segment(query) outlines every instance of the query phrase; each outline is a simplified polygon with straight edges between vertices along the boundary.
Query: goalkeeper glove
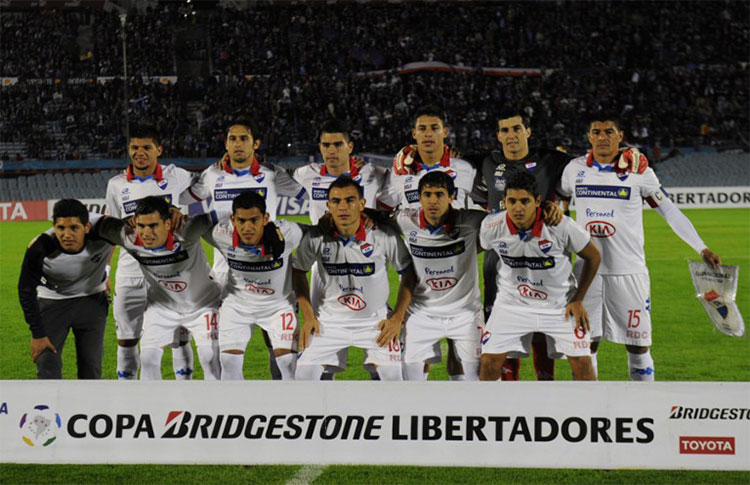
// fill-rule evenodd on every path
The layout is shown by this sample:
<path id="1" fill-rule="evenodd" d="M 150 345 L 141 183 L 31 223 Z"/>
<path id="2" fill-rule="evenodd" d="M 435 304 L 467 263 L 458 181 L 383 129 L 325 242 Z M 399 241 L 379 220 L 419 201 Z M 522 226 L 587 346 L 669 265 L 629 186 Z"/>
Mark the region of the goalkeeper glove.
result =
<path id="1" fill-rule="evenodd" d="M 643 174 L 648 167 L 648 158 L 635 147 L 626 147 L 620 151 L 620 155 L 615 167 L 616 171 L 619 173 L 632 173 Z"/>
<path id="2" fill-rule="evenodd" d="M 269 222 L 264 226 L 264 230 L 262 238 L 263 250 L 263 256 L 271 256 L 275 259 L 278 259 L 283 254 L 285 246 L 285 240 L 280 230 L 273 222 Z"/>
<path id="3" fill-rule="evenodd" d="M 414 159 L 417 154 L 417 149 L 416 145 L 407 145 L 400 150 L 395 156 L 393 162 L 393 170 L 396 175 L 406 175 L 414 172 Z"/>

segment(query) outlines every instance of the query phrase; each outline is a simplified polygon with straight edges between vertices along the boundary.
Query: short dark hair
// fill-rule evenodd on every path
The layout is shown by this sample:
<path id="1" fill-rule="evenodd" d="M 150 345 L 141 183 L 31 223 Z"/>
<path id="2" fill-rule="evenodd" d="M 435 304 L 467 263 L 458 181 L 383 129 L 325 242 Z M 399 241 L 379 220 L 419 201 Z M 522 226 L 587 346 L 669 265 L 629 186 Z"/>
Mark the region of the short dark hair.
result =
<path id="1" fill-rule="evenodd" d="M 260 133 L 257 130 L 257 124 L 248 116 L 243 115 L 238 117 L 233 118 L 227 126 L 226 131 L 228 132 L 232 126 L 243 126 L 247 128 L 255 141 L 261 139 Z"/>
<path id="2" fill-rule="evenodd" d="M 421 196 L 422 191 L 425 186 L 429 186 L 435 188 L 445 188 L 450 196 L 455 194 L 455 185 L 452 177 L 445 172 L 438 170 L 434 170 L 422 176 L 418 185 L 418 192 Z"/>
<path id="3" fill-rule="evenodd" d="M 412 118 L 412 126 L 415 126 L 419 117 L 424 116 L 431 116 L 439 118 L 444 125 L 446 125 L 446 118 L 443 110 L 439 107 L 435 105 L 423 105 L 416 109 Z"/>
<path id="4" fill-rule="evenodd" d="M 604 122 L 609 121 L 613 122 L 616 127 L 618 131 L 621 131 L 621 121 L 618 115 L 614 113 L 602 111 L 598 111 L 587 116 L 587 131 L 589 131 L 592 123 L 597 122 Z"/>
<path id="5" fill-rule="evenodd" d="M 338 188 L 342 189 L 348 187 L 356 187 L 360 198 L 364 198 L 364 191 L 361 185 L 348 176 L 342 175 L 335 179 L 333 183 L 329 187 L 328 197 L 330 201 L 330 194 L 333 189 Z"/>
<path id="6" fill-rule="evenodd" d="M 135 138 L 140 138 L 142 139 L 151 138 L 156 146 L 161 146 L 160 140 L 161 138 L 159 133 L 156 127 L 152 125 L 144 124 L 136 124 L 130 128 L 129 135 L 130 139 L 127 141 L 129 141 Z"/>
<path id="7" fill-rule="evenodd" d="M 529 118 L 521 108 L 517 106 L 507 106 L 498 110 L 495 116 L 495 130 L 497 130 L 501 120 L 512 118 L 517 116 L 521 118 L 523 123 L 524 127 L 529 127 Z"/>
<path id="8" fill-rule="evenodd" d="M 532 194 L 535 198 L 541 195 L 538 184 L 534 176 L 525 170 L 521 170 L 514 173 L 509 176 L 505 186 L 506 196 L 508 190 L 512 189 L 521 190 L 525 190 Z"/>
<path id="9" fill-rule="evenodd" d="M 75 217 L 79 218 L 80 222 L 85 225 L 89 222 L 88 211 L 82 202 L 75 199 L 62 199 L 57 201 L 53 207 L 52 222 L 54 223 L 58 218 Z"/>
<path id="10" fill-rule="evenodd" d="M 266 214 L 266 202 L 263 196 L 253 190 L 245 190 L 232 200 L 232 213 L 235 213 L 239 209 L 247 209 L 258 208 L 262 214 Z"/>
<path id="11" fill-rule="evenodd" d="M 168 220 L 170 217 L 170 205 L 163 197 L 149 196 L 140 200 L 137 205 L 134 214 L 134 216 L 146 215 L 158 212 L 162 220 Z"/>
<path id="12" fill-rule="evenodd" d="M 322 124 L 320 132 L 319 139 L 326 133 L 341 133 L 346 141 L 349 142 L 350 140 L 350 131 L 348 126 L 346 122 L 342 120 L 338 119 L 329 119 Z"/>

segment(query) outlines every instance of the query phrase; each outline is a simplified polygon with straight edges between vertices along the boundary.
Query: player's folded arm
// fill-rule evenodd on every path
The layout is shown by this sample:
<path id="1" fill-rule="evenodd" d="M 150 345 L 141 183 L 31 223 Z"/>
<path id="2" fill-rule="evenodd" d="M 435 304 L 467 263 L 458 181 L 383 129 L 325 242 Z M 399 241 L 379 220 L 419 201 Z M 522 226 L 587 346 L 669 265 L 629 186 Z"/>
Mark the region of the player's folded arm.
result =
<path id="1" fill-rule="evenodd" d="M 41 285 L 43 276 L 42 271 L 44 258 L 56 250 L 57 246 L 52 236 L 43 233 L 32 241 L 25 254 L 18 282 L 18 295 L 25 319 L 30 328 L 33 338 L 38 339 L 46 336 L 41 324 L 41 316 L 37 293 L 37 286 Z"/>

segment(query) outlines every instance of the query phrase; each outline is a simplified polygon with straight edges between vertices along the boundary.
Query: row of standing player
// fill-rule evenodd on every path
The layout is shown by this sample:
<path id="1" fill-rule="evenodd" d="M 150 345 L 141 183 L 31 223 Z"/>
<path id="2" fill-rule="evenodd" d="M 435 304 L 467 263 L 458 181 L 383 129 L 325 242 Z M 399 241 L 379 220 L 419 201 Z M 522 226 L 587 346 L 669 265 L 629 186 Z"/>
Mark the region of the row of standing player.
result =
<path id="1" fill-rule="evenodd" d="M 470 204 L 469 194 L 474 181 L 474 169 L 467 162 L 451 157 L 442 142 L 447 133 L 441 114 L 433 109 L 426 109 L 417 114 L 413 134 L 417 143 L 416 150 L 403 149 L 394 163 L 394 171 L 390 176 L 368 165 L 358 166 L 349 159 L 352 145 L 344 128 L 324 129 L 319 143 L 325 164 L 313 164 L 296 170 L 293 177 L 302 182 L 310 196 L 313 221 L 324 211 L 327 198 L 326 186 L 338 175 L 349 173 L 365 188 L 365 200 L 371 204 L 377 196 L 385 204 L 415 206 L 419 198 L 417 187 L 420 176 L 436 168 L 449 174 L 456 182 L 457 190 L 454 205 L 464 207 Z M 228 154 L 221 163 L 207 169 L 196 184 L 173 167 L 161 167 L 156 160 L 160 152 L 157 137 L 146 134 L 131 137 L 130 149 L 133 162 L 125 174 L 114 179 L 108 188 L 109 207 L 121 209 L 121 215 L 132 213 L 138 201 L 152 189 L 157 194 L 174 200 L 188 188 L 188 194 L 198 198 L 213 197 L 215 207 L 230 200 L 243 190 L 252 189 L 265 193 L 271 217 L 275 208 L 272 192 L 278 187 L 280 193 L 299 196 L 299 189 L 284 171 L 258 164 L 253 156 L 258 144 L 248 123 L 238 123 L 231 126 L 227 138 Z M 493 154 L 483 163 L 480 179 L 493 182 L 488 188 L 489 207 L 499 207 L 498 199 L 508 174 L 517 169 L 533 174 L 543 188 L 542 193 L 546 195 L 565 165 L 558 152 L 531 152 L 527 142 L 530 132 L 520 115 L 500 117 L 498 135 L 504 150 Z M 138 277 L 117 271 L 115 317 L 125 314 L 126 318 L 118 318 L 118 341 L 122 344 L 117 354 L 127 365 L 118 365 L 118 374 L 122 377 L 135 375 L 132 356 L 137 356 L 135 336 L 140 332 L 137 326 L 129 334 L 122 330 L 126 323 L 143 314 L 143 308 L 133 305 L 139 290 L 143 293 L 143 283 L 130 279 Z M 184 358 L 176 355 L 176 373 L 188 377 L 192 367 L 189 360 L 193 352 L 185 352 Z M 612 144 L 616 156 L 619 142 Z M 619 170 L 618 177 L 622 182 L 624 171 Z M 485 282 L 492 283 L 496 278 L 486 278 Z M 495 301 L 489 295 L 484 301 Z M 188 350 L 189 346 L 182 345 L 180 349 Z M 597 146 L 593 142 L 595 155 Z"/>

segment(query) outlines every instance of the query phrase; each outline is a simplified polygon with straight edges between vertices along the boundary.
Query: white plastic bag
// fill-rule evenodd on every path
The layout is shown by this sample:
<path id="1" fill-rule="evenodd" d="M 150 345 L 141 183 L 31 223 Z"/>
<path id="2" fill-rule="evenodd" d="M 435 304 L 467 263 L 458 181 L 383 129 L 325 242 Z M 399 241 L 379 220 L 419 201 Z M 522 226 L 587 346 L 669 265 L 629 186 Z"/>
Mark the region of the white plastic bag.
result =
<path id="1" fill-rule="evenodd" d="M 739 266 L 720 266 L 714 269 L 704 262 L 689 261 L 689 267 L 697 297 L 704 307 L 715 328 L 726 335 L 740 337 L 744 335 L 745 327 L 743 319 L 736 304 L 736 296 L 739 270 Z"/>

